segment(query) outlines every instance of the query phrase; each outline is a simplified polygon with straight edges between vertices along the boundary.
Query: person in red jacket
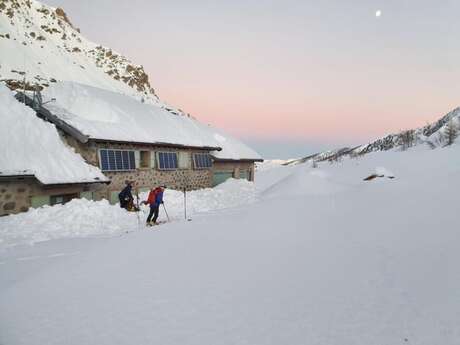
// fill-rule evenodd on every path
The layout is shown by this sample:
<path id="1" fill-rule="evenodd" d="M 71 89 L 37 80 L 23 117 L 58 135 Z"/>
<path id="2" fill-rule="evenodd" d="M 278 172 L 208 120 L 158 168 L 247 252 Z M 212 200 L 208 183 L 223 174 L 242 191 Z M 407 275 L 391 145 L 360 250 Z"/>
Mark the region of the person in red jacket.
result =
<path id="1" fill-rule="evenodd" d="M 142 203 L 144 204 L 148 204 L 150 207 L 150 211 L 146 221 L 147 226 L 151 226 L 157 224 L 156 222 L 159 215 L 159 207 L 163 202 L 163 197 L 164 189 L 161 187 L 155 187 L 157 188 L 152 188 L 150 192 L 149 191 L 148 199 Z M 152 218 L 153 215 L 153 220 Z"/>

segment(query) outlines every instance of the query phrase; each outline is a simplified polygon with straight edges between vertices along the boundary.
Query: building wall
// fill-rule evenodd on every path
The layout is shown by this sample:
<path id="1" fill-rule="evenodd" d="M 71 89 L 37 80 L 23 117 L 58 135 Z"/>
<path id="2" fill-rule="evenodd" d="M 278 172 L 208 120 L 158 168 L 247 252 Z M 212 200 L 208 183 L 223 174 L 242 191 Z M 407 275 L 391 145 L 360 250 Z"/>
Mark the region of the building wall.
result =
<path id="1" fill-rule="evenodd" d="M 213 163 L 213 172 L 232 172 L 233 178 L 237 178 L 237 179 L 241 177 L 243 171 L 246 171 L 248 175 L 248 180 L 254 181 L 254 173 L 255 167 L 254 162 L 238 161 L 217 161 Z"/>
<path id="2" fill-rule="evenodd" d="M 169 188 L 179 190 L 193 190 L 212 187 L 216 184 L 214 174 L 221 172 L 231 172 L 232 177 L 237 178 L 245 178 L 242 172 L 247 171 L 246 178 L 253 182 L 254 178 L 254 162 L 233 161 L 221 162 L 223 161 L 214 162 L 212 169 L 203 169 L 197 170 L 193 168 L 190 160 L 190 168 L 170 171 L 158 170 L 157 167 L 142 168 L 138 167 L 135 170 L 123 172 L 103 172 L 107 177 L 111 179 L 111 183 L 94 194 L 95 199 L 99 200 L 104 198 L 112 202 L 117 202 L 116 196 L 125 186 L 125 180 L 135 181 L 135 188 L 141 191 L 145 191 L 153 187 L 161 185 L 165 185 Z M 191 159 L 192 153 L 209 153 L 209 151 L 196 149 L 176 148 L 170 148 L 161 146 L 119 143 L 95 142 L 91 141 L 87 144 L 83 144 L 71 137 L 61 133 L 64 140 L 71 146 L 90 164 L 100 167 L 99 156 L 99 149 L 112 149 L 159 152 L 157 151 L 168 152 L 187 153 Z"/>
<path id="3" fill-rule="evenodd" d="M 186 169 L 178 169 L 170 171 L 162 170 L 158 170 L 156 166 L 147 168 L 138 167 L 134 170 L 128 171 L 108 171 L 103 174 L 111 179 L 111 183 L 94 194 L 95 200 L 106 199 L 115 202 L 116 196 L 125 186 L 125 181 L 130 180 L 135 181 L 135 187 L 141 191 L 145 191 L 160 185 L 165 185 L 169 188 L 179 190 L 195 190 L 212 186 L 213 174 L 212 169 L 193 169 L 191 162 L 191 154 L 196 153 L 210 152 L 209 151 L 196 149 L 179 149 L 153 145 L 145 145 L 114 143 L 90 142 L 87 144 L 82 144 L 71 137 L 61 134 L 67 143 L 75 149 L 88 163 L 99 167 L 99 149 L 105 149 L 159 152 L 183 152 L 188 153 L 190 160 L 190 168 Z"/>
<path id="4" fill-rule="evenodd" d="M 27 211 L 30 206 L 30 197 L 31 186 L 28 181 L 19 181 L 10 181 L 0 182 L 0 216 L 22 212 Z"/>
<path id="5" fill-rule="evenodd" d="M 45 205 L 50 204 L 53 198 L 64 196 L 80 197 L 84 197 L 89 199 L 93 199 L 93 195 L 97 189 L 101 187 L 101 184 L 83 185 L 71 185 L 45 186 L 41 184 L 34 178 L 21 178 L 19 177 L 0 181 L 0 216 L 27 211 L 31 207 L 39 207 Z"/>

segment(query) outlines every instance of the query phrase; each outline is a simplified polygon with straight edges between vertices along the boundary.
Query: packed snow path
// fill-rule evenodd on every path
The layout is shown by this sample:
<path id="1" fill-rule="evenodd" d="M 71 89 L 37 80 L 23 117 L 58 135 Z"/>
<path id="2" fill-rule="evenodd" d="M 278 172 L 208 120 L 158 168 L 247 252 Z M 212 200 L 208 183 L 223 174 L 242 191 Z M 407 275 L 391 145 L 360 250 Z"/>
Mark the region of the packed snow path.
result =
<path id="1" fill-rule="evenodd" d="M 457 345 L 460 338 L 460 280 L 458 240 L 458 192 L 460 185 L 459 146 L 432 151 L 390 152 L 370 155 L 360 160 L 345 161 L 339 165 L 321 165 L 317 170 L 306 166 L 273 169 L 258 177 L 260 200 L 247 205 L 209 213 L 190 222 L 177 222 L 158 227 L 159 231 L 137 231 L 127 236 L 98 239 L 51 241 L 31 247 L 20 257 L 30 259 L 18 261 L 17 248 L 7 251 L 0 266 L 0 344 L 314 344 L 329 345 L 384 344 Z M 366 183 L 361 179 L 383 168 L 395 175 L 395 179 L 381 178 Z M 45 253 L 73 252 L 78 254 L 51 258 L 45 257 Z"/>

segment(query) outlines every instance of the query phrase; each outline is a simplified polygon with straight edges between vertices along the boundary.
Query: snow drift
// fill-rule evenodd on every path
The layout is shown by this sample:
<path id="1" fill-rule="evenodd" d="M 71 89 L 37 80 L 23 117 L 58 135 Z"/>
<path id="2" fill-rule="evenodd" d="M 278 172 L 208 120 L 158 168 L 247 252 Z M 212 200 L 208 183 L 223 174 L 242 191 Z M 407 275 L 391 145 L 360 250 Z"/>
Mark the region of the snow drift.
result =
<path id="1" fill-rule="evenodd" d="M 75 199 L 63 205 L 46 206 L 23 213 L 0 218 L 0 250 L 20 245 L 34 244 L 55 239 L 97 237 L 108 237 L 145 229 L 145 223 L 149 210 L 148 206 L 141 206 L 142 210 L 139 215 L 133 212 L 128 212 L 116 205 L 111 205 L 105 200 L 95 202 L 84 199 Z M 189 217 L 199 216 L 201 213 L 220 210 L 252 203 L 257 200 L 256 192 L 254 184 L 246 180 L 229 179 L 224 183 L 212 189 L 211 188 L 187 192 L 187 213 Z M 167 189 L 164 196 L 165 206 L 172 222 L 184 221 L 184 197 L 183 192 Z M 167 219 L 163 208 L 161 208 L 159 220 L 166 221 Z M 147 200 L 148 193 L 141 193 L 140 201 Z"/>

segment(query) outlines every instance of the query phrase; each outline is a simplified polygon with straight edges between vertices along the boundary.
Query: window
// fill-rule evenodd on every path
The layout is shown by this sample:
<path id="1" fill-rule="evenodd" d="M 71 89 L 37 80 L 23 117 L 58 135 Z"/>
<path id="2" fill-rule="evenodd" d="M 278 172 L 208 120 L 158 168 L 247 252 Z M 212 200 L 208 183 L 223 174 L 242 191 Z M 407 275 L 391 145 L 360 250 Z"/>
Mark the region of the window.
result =
<path id="1" fill-rule="evenodd" d="M 177 154 L 176 152 L 159 152 L 157 153 L 158 165 L 158 169 L 163 170 L 173 170 L 177 169 L 178 165 Z"/>
<path id="2" fill-rule="evenodd" d="M 149 168 L 150 166 L 150 151 L 140 151 L 140 167 L 143 168 Z"/>
<path id="3" fill-rule="evenodd" d="M 206 169 L 212 167 L 212 161 L 210 155 L 207 153 L 196 153 L 193 155 L 194 167 L 196 169 Z"/>
<path id="4" fill-rule="evenodd" d="M 249 175 L 247 170 L 240 170 L 239 177 L 241 179 L 245 179 L 249 180 Z"/>
<path id="5" fill-rule="evenodd" d="M 50 205 L 64 204 L 70 201 L 75 198 L 78 198 L 78 194 L 65 194 L 63 195 L 54 195 L 50 197 Z"/>
<path id="6" fill-rule="evenodd" d="M 100 167 L 102 171 L 118 171 L 135 170 L 135 156 L 134 151 L 119 150 L 101 149 L 100 152 Z"/>

